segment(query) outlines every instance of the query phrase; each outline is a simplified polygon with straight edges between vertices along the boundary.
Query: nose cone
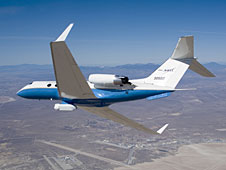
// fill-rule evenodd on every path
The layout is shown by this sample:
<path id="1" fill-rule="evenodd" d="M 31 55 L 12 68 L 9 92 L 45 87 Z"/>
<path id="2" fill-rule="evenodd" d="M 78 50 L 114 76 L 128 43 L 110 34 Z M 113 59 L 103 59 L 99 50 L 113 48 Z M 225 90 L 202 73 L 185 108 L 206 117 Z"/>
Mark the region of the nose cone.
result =
<path id="1" fill-rule="evenodd" d="M 26 86 L 24 87 L 17 92 L 16 94 L 21 97 L 26 98 L 27 98 L 27 94 L 28 95 L 26 91 Z"/>
<path id="2" fill-rule="evenodd" d="M 27 85 L 20 89 L 16 94 L 21 97 L 26 98 L 30 98 L 32 94 L 30 89 L 30 85 L 31 84 Z"/>
<path id="3" fill-rule="evenodd" d="M 25 97 L 23 95 L 22 89 L 20 90 L 16 93 L 16 94 L 21 97 Z"/>

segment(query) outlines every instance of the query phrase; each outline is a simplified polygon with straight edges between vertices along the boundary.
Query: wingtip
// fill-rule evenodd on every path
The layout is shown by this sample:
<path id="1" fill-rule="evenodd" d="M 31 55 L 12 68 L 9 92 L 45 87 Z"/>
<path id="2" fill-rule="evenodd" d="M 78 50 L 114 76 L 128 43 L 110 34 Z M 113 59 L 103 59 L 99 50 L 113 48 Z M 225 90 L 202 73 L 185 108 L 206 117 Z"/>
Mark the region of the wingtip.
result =
<path id="1" fill-rule="evenodd" d="M 186 36 L 182 36 L 179 38 L 194 38 L 194 35 L 187 35 Z"/>
<path id="2" fill-rule="evenodd" d="M 164 126 L 160 128 L 157 132 L 158 134 L 162 134 L 168 126 L 170 124 L 165 124 Z"/>
<path id="3" fill-rule="evenodd" d="M 67 37 L 74 24 L 75 23 L 73 23 L 69 24 L 69 25 L 64 31 L 55 41 L 55 42 L 64 41 L 65 41 L 65 40 Z"/>

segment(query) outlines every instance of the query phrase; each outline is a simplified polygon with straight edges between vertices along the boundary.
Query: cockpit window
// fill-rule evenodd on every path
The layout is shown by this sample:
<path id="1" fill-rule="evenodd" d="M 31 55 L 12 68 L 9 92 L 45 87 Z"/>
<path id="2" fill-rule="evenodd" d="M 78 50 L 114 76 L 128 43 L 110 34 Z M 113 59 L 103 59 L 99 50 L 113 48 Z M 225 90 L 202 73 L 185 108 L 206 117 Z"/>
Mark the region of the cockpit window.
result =
<path id="1" fill-rule="evenodd" d="M 34 83 L 32 82 L 30 83 L 28 84 L 30 84 Z"/>
<path id="2" fill-rule="evenodd" d="M 51 84 L 47 84 L 47 87 L 51 87 Z"/>
<path id="3" fill-rule="evenodd" d="M 57 84 L 55 84 L 55 87 L 57 87 Z"/>

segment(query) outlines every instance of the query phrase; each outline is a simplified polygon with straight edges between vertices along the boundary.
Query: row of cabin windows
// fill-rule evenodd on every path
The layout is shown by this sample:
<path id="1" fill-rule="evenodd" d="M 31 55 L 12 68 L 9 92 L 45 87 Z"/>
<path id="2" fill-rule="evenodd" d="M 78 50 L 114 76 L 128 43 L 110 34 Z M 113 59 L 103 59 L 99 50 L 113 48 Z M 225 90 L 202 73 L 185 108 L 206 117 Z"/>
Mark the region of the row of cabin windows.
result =
<path id="1" fill-rule="evenodd" d="M 51 87 L 52 84 L 47 84 L 47 87 Z M 57 84 L 55 84 L 55 87 L 57 87 Z"/>

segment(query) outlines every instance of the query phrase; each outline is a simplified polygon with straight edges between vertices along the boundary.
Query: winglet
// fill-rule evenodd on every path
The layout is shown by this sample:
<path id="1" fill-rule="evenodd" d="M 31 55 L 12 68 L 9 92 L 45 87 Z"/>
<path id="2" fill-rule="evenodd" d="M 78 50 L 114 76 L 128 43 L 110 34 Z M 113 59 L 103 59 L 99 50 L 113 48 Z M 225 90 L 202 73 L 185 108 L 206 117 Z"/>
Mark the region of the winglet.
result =
<path id="1" fill-rule="evenodd" d="M 168 124 L 165 124 L 164 126 L 160 128 L 157 132 L 158 134 L 162 134 L 168 126 Z"/>
<path id="2" fill-rule="evenodd" d="M 64 31 L 56 40 L 55 42 L 64 41 L 65 41 L 65 40 L 69 33 L 74 24 L 72 22 Z"/>

